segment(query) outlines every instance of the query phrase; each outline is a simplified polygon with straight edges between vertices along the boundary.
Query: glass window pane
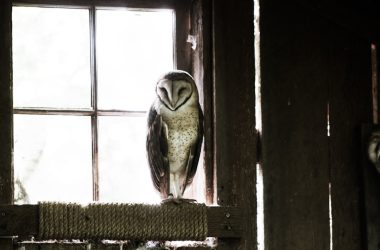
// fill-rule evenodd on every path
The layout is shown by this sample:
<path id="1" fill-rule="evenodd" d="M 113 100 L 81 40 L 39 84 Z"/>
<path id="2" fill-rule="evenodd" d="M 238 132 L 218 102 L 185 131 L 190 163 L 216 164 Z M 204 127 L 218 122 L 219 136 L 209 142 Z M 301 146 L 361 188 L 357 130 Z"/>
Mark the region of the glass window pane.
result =
<path id="1" fill-rule="evenodd" d="M 14 90 L 14 107 L 41 107 L 64 108 L 87 108 L 91 106 L 90 55 L 89 11 L 85 9 L 73 9 L 26 7 L 13 7 L 13 68 Z"/>
<path id="2" fill-rule="evenodd" d="M 49 115 L 42 116 L 36 115 L 14 115 L 14 165 L 15 187 L 15 204 L 36 203 L 40 201 L 88 202 L 92 201 L 92 191 L 91 124 L 90 117 L 51 116 Z"/>
<path id="3" fill-rule="evenodd" d="M 98 107 L 102 109 L 113 109 L 136 110 L 143 111 L 148 109 L 155 95 L 155 85 L 157 80 L 160 75 L 169 70 L 173 69 L 173 13 L 171 10 L 149 11 L 134 11 L 123 9 L 111 10 L 97 10 L 97 52 L 98 86 L 99 94 Z"/>
<path id="4" fill-rule="evenodd" d="M 160 201 L 159 195 L 155 190 L 151 181 L 150 172 L 147 161 L 145 147 L 146 121 L 146 117 L 99 117 L 99 154 L 100 200 L 103 202 L 129 202 L 156 203 Z"/>

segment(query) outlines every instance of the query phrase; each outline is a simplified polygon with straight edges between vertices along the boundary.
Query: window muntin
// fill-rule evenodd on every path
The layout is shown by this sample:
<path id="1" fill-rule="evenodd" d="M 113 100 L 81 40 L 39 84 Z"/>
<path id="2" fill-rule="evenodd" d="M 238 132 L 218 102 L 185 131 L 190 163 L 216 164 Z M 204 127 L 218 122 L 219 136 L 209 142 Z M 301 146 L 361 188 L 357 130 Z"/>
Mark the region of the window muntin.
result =
<path id="1" fill-rule="evenodd" d="M 16 176 L 15 197 L 19 198 L 28 193 L 28 199 L 16 199 L 16 203 L 33 203 L 46 200 L 88 202 L 93 200 L 127 202 L 158 202 L 151 183 L 145 156 L 145 116 L 147 108 L 153 100 L 155 81 L 161 73 L 172 68 L 175 63 L 173 58 L 174 50 L 173 34 L 174 26 L 174 15 L 172 10 L 129 10 L 124 8 L 98 9 L 94 7 L 80 9 L 50 8 L 45 7 L 14 7 L 15 11 L 14 19 L 19 18 L 18 12 L 53 12 L 45 15 L 55 19 L 53 13 L 62 11 L 62 15 L 69 19 L 70 13 L 82 13 L 88 19 L 85 26 L 89 29 L 75 35 L 88 37 L 84 45 L 75 51 L 75 56 L 67 57 L 75 64 L 83 60 L 82 67 L 75 68 L 68 64 L 60 65 L 50 64 L 39 57 L 28 58 L 28 54 L 23 52 L 31 50 L 27 40 L 23 39 L 23 32 L 17 32 L 19 27 L 14 27 L 13 38 L 21 43 L 14 48 L 15 65 L 14 72 L 18 71 L 18 61 L 43 61 L 41 68 L 53 67 L 51 79 L 58 78 L 66 92 L 53 86 L 34 88 L 34 83 L 44 78 L 44 70 L 40 70 L 34 82 L 24 77 L 22 84 L 16 77 L 14 83 L 15 88 L 14 99 L 22 100 L 24 96 L 34 95 L 38 90 L 47 95 L 24 102 L 16 100 L 14 104 L 15 124 L 15 162 L 14 167 Z M 36 171 L 30 176 L 30 169 L 38 168 L 39 159 L 34 161 L 35 166 L 31 168 L 31 157 L 36 157 L 36 152 L 49 150 L 44 146 L 38 146 L 41 139 L 33 129 L 41 133 L 52 130 L 48 138 L 43 140 L 56 141 L 55 150 L 49 154 L 49 166 L 59 161 L 57 173 L 64 172 L 58 181 L 48 175 L 54 168 L 44 171 Z M 70 76 L 77 75 L 88 75 L 78 85 L 84 85 L 86 90 L 76 91 L 77 85 L 66 86 L 70 81 L 61 81 L 61 71 Z M 52 54 L 47 57 L 59 61 L 67 56 L 58 54 L 47 46 L 39 44 L 41 53 L 52 50 Z M 140 35 L 133 34 L 137 32 L 122 21 L 140 22 Z M 49 33 L 62 33 L 56 21 Z M 78 150 L 77 140 L 84 140 L 86 150 Z M 62 93 L 62 101 L 49 97 L 54 92 Z M 77 123 L 60 122 L 69 119 L 85 121 L 80 127 Z M 78 95 L 79 102 L 72 102 L 71 91 Z M 30 22 L 45 16 L 34 13 Z M 110 150 L 112 142 L 122 147 L 115 150 Z M 42 185 L 41 179 L 51 179 L 46 185 Z M 15 19 L 13 26 L 21 25 Z M 147 20 L 148 25 L 142 23 L 143 18 Z M 128 40 L 128 35 L 133 35 L 134 39 Z M 52 125 L 55 129 L 43 129 Z M 26 157 L 29 151 L 35 155 Z M 70 183 L 70 175 L 76 176 Z M 88 190 L 93 191 L 91 200 Z M 19 50 L 24 42 L 26 48 Z M 111 90 L 103 95 L 103 91 L 107 92 L 108 86 Z M 66 46 L 63 40 L 60 46 Z M 113 26 L 116 31 L 109 31 Z M 128 72 L 127 67 L 134 67 Z M 25 19 L 29 15 L 21 15 Z M 119 60 L 111 60 L 113 56 Z M 21 88 L 27 84 L 29 88 Z M 26 143 L 23 137 L 29 139 Z M 82 193 L 79 189 L 87 190 Z M 108 36 L 105 40 L 103 35 Z M 49 37 L 44 39 L 50 41 Z"/>

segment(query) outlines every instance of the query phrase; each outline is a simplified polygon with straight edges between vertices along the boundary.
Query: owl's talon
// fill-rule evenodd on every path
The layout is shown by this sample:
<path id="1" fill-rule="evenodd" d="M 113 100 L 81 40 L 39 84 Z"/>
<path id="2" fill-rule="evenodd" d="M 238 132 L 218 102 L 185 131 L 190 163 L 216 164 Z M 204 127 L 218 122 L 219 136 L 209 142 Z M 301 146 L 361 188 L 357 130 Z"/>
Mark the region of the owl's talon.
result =
<path id="1" fill-rule="evenodd" d="M 168 198 L 162 200 L 162 204 L 166 204 L 171 203 L 178 205 L 184 203 L 194 203 L 198 202 L 194 199 L 175 198 L 171 195 L 169 195 Z"/>

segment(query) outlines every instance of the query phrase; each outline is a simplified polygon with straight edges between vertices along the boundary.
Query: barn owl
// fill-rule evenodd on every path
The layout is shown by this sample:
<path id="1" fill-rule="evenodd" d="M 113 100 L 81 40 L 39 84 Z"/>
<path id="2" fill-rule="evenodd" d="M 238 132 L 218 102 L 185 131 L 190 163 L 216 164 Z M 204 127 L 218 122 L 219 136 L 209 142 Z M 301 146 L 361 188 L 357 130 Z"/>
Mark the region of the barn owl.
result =
<path id="1" fill-rule="evenodd" d="M 203 136 L 203 114 L 199 102 L 199 97 L 197 88 L 193 78 L 187 72 L 176 70 L 164 74 L 158 81 L 156 85 L 156 97 L 150 109 L 148 117 L 148 128 L 146 146 L 151 175 L 154 186 L 160 193 L 163 199 L 170 198 L 181 199 L 187 186 L 191 183 L 195 174 L 200 155 Z"/>

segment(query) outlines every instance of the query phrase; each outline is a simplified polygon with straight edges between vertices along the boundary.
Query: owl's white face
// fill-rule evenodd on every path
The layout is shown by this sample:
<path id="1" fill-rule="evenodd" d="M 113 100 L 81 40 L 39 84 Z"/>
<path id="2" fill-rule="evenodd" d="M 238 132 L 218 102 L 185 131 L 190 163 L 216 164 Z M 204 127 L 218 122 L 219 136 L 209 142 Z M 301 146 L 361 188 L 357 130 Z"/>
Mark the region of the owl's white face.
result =
<path id="1" fill-rule="evenodd" d="M 177 80 L 173 81 L 164 79 L 159 81 L 157 85 L 156 90 L 157 94 L 166 107 L 173 111 L 177 110 L 180 107 L 191 97 L 193 91 L 192 84 L 186 81 L 182 80 Z"/>

